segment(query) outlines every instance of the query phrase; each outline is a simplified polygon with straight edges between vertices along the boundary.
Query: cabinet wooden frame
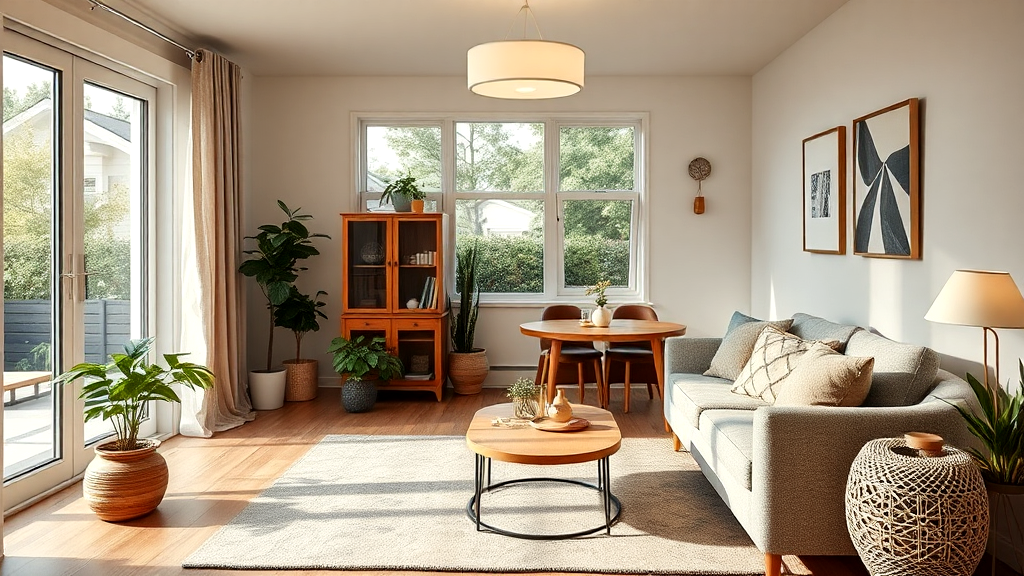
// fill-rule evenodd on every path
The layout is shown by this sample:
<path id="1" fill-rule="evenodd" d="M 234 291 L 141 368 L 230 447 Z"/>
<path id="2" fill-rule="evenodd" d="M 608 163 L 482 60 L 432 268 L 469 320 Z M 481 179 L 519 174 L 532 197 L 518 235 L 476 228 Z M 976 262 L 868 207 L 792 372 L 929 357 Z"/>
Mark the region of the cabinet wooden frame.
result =
<path id="1" fill-rule="evenodd" d="M 448 313 L 434 316 L 417 316 L 387 317 L 380 315 L 343 315 L 341 326 L 342 335 L 348 340 L 355 335 L 383 336 L 386 340 L 385 347 L 403 357 L 403 364 L 406 370 L 410 369 L 407 351 L 403 352 L 403 345 L 408 343 L 407 338 L 413 339 L 424 351 L 429 348 L 433 377 L 429 380 L 416 380 L 398 379 L 379 384 L 380 389 L 402 391 L 426 391 L 434 393 L 439 402 L 442 398 L 446 375 L 445 364 L 447 357 Z M 409 332 L 422 333 L 430 333 L 429 337 L 407 337 L 402 335 Z"/>

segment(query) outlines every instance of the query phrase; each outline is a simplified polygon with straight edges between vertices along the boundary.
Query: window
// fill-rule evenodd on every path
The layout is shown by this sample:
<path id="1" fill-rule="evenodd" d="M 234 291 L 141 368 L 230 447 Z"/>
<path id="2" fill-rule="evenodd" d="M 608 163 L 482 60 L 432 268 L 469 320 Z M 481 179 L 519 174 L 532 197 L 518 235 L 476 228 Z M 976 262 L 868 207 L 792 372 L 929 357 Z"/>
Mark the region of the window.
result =
<path id="1" fill-rule="evenodd" d="M 636 114 L 624 117 L 603 115 L 539 117 L 431 117 L 407 114 L 403 120 L 359 118 L 360 157 L 358 179 L 359 204 L 363 210 L 390 210 L 389 206 L 380 207 L 380 192 L 395 178 L 411 173 L 428 195 L 427 209 L 450 214 L 452 241 L 459 252 L 475 244 L 480 251 L 477 277 L 486 302 L 578 300 L 587 287 L 607 278 L 613 284 L 609 296 L 624 300 L 644 299 L 643 230 L 644 187 L 643 150 L 646 116 Z"/>

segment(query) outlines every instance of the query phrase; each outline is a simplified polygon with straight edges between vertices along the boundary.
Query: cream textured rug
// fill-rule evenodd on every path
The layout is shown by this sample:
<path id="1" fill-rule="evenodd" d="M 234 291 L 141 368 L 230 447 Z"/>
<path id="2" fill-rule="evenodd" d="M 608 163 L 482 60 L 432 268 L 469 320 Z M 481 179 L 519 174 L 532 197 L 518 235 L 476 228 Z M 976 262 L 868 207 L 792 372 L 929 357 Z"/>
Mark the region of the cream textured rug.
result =
<path id="1" fill-rule="evenodd" d="M 408 570 L 487 572 L 536 572 L 716 574 L 764 574 L 763 557 L 700 472 L 689 453 L 673 453 L 669 439 L 623 439 L 621 450 L 610 458 L 613 493 L 622 501 L 622 516 L 609 537 L 603 533 L 573 540 L 531 541 L 477 531 L 464 512 L 473 490 L 474 457 L 461 436 L 328 436 L 185 561 L 185 568 Z M 515 531 L 570 532 L 604 523 L 597 493 L 577 486 L 540 483 L 504 488 L 484 496 L 482 517 L 488 523 Z M 528 476 L 564 477 L 596 481 L 597 463 L 549 467 L 519 465 L 493 461 L 493 482 Z"/>

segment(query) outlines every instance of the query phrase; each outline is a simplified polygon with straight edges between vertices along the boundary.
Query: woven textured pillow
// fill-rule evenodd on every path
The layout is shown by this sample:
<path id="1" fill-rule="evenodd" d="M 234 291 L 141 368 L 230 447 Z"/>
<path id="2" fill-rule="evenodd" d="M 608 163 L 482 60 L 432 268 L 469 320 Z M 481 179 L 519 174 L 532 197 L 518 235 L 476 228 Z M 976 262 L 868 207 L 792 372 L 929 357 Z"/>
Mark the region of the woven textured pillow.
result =
<path id="1" fill-rule="evenodd" d="M 804 355 L 787 380 L 786 385 L 778 389 L 775 406 L 834 406 L 855 407 L 862 405 L 870 390 L 874 361 L 873 357 L 855 357 L 842 355 L 824 345 L 816 343 Z"/>
<path id="2" fill-rule="evenodd" d="M 772 326 L 767 326 L 762 331 L 755 343 L 751 356 L 736 379 L 732 392 L 760 399 L 774 404 L 779 389 L 797 366 L 798 361 L 811 348 L 815 341 L 805 340 L 792 334 L 784 332 Z M 839 341 L 822 342 L 834 350 L 839 346 Z"/>
<path id="3" fill-rule="evenodd" d="M 765 327 L 770 325 L 784 332 L 789 329 L 793 321 L 792 319 L 776 321 L 755 321 L 747 322 L 737 325 L 727 333 L 713 358 L 709 368 L 703 375 L 736 380 L 751 355 L 758 336 Z"/>

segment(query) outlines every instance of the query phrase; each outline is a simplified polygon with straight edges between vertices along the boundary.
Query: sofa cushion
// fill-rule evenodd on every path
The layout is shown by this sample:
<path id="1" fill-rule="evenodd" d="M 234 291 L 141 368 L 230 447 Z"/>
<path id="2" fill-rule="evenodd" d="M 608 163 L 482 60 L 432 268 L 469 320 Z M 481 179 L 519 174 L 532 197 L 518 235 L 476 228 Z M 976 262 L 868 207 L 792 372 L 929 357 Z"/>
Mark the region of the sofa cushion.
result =
<path id="1" fill-rule="evenodd" d="M 702 454 L 715 469 L 719 475 L 723 469 L 745 486 L 747 490 L 752 490 L 753 419 L 755 410 L 707 410 L 701 415 L 700 434 L 705 443 L 710 447 L 711 454 Z"/>
<path id="2" fill-rule="evenodd" d="M 731 317 L 729 324 L 728 323 L 726 335 L 740 325 L 749 322 L 756 322 L 760 321 L 759 319 L 749 316 L 738 311 L 735 311 Z"/>
<path id="3" fill-rule="evenodd" d="M 847 356 L 874 357 L 873 376 L 870 390 L 863 406 L 905 406 L 919 403 L 933 386 L 939 365 L 939 357 L 936 352 L 926 347 L 896 342 L 866 330 L 859 330 L 852 335 L 846 349 Z"/>
<path id="4" fill-rule="evenodd" d="M 873 358 L 842 355 L 825 345 L 816 342 L 802 357 L 799 363 L 786 380 L 786 384 L 779 389 L 775 402 L 776 406 L 827 406 L 850 407 L 860 406 L 866 397 L 871 386 L 871 381 Z"/>
<path id="5" fill-rule="evenodd" d="M 751 410 L 768 404 L 762 400 L 732 393 L 731 389 L 733 382 L 724 379 L 693 374 L 670 374 L 666 385 L 674 387 L 671 395 L 672 403 L 685 414 L 687 422 L 695 428 L 699 426 L 701 413 L 706 410 L 725 409 Z"/>
<path id="6" fill-rule="evenodd" d="M 779 390 L 795 368 L 801 357 L 809 350 L 814 343 L 789 333 L 783 332 L 772 326 L 766 326 L 757 339 L 750 358 L 735 381 L 732 392 L 760 399 L 773 404 Z M 825 344 L 833 348 L 838 347 L 839 343 L 834 340 Z"/>
<path id="7" fill-rule="evenodd" d="M 783 332 L 787 331 L 792 323 L 792 319 L 777 321 L 749 321 L 737 325 L 725 335 L 705 375 L 729 379 L 735 381 L 750 357 L 757 339 L 763 329 L 767 326 L 773 326 Z"/>
<path id="8" fill-rule="evenodd" d="M 839 347 L 835 349 L 843 353 L 853 333 L 863 329 L 857 326 L 837 324 L 818 317 L 802 313 L 793 314 L 793 323 L 789 332 L 806 340 L 819 340 L 824 341 L 835 340 L 839 342 Z"/>

